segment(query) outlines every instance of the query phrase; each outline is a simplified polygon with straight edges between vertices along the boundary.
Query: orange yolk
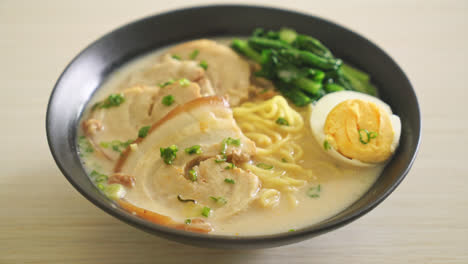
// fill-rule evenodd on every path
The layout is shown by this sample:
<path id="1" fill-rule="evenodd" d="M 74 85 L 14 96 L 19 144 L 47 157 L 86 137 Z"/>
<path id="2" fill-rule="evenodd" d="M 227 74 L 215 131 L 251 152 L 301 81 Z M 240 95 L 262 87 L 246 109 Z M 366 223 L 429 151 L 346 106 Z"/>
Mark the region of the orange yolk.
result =
<path id="1" fill-rule="evenodd" d="M 324 129 L 327 140 L 332 147 L 344 156 L 349 158 L 358 160 L 369 163 L 378 163 L 387 160 L 392 154 L 392 150 L 391 146 L 394 138 L 394 131 L 391 123 L 389 114 L 374 103 L 365 101 L 358 99 L 351 99 L 342 102 L 333 108 L 328 115 Z"/>

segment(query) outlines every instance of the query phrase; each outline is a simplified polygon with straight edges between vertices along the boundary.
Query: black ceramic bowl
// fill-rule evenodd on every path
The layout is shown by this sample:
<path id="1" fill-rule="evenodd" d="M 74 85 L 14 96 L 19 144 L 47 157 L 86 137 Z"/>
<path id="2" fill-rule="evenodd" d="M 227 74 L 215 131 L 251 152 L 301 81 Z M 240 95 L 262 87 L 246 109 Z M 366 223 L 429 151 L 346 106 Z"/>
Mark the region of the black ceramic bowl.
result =
<path id="1" fill-rule="evenodd" d="M 58 80 L 50 98 L 47 113 L 46 127 L 49 145 L 55 161 L 65 176 L 76 189 L 91 202 L 113 216 L 131 225 L 153 234 L 180 242 L 204 247 L 245 248 L 273 247 L 299 241 L 319 235 L 345 225 L 368 212 L 384 200 L 401 182 L 412 165 L 419 145 L 421 120 L 417 99 L 409 81 L 398 65 L 383 51 L 371 42 L 355 33 L 331 22 L 312 16 L 294 12 L 271 8 L 248 6 L 231 5 L 227 6 L 207 6 L 178 10 L 146 18 L 124 26 L 102 37 L 83 50 L 67 67 Z M 248 36 L 255 27 L 277 29 L 285 26 L 293 28 L 300 32 L 314 36 L 319 39 L 339 57 L 370 73 L 379 90 L 381 98 L 390 105 L 395 113 L 401 118 L 402 130 L 400 145 L 393 159 L 387 166 L 378 180 L 364 196 L 344 211 L 322 222 L 297 231 L 269 235 L 250 237 L 218 236 L 192 233 L 166 228 L 136 217 L 121 209 L 99 192 L 88 178 L 81 164 L 77 151 L 76 140 L 80 117 L 89 99 L 110 74 L 125 63 L 138 56 L 170 44 L 188 40 L 206 37 L 242 35 Z"/>

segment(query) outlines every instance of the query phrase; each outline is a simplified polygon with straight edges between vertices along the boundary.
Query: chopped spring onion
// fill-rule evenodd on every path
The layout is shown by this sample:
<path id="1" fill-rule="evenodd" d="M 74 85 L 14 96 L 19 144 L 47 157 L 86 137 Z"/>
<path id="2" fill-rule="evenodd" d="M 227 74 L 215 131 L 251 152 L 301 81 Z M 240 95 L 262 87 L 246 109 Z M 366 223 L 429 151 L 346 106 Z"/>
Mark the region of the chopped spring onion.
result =
<path id="1" fill-rule="evenodd" d="M 203 207 L 201 214 L 201 215 L 205 217 L 209 217 L 211 213 L 211 208 L 204 206 L 206 207 Z"/>
<path id="2" fill-rule="evenodd" d="M 116 107 L 120 105 L 125 102 L 125 99 L 123 94 L 110 94 L 103 102 L 97 103 L 99 104 L 95 106 L 92 108 L 96 107 L 103 108 L 107 108 Z"/>
<path id="3" fill-rule="evenodd" d="M 176 154 L 178 150 L 178 148 L 176 145 L 172 145 L 166 148 L 160 148 L 161 159 L 162 158 L 163 158 L 165 163 L 169 165 L 171 165 L 173 161 L 176 157 Z"/>
<path id="4" fill-rule="evenodd" d="M 181 60 L 181 57 L 178 55 L 174 55 L 176 54 L 172 55 L 172 59 L 173 58 L 177 60 Z"/>
<path id="5" fill-rule="evenodd" d="M 185 224 L 191 224 L 192 220 L 190 219 L 186 219 L 185 222 Z"/>
<path id="6" fill-rule="evenodd" d="M 199 53 L 199 50 L 195 49 L 190 55 L 190 59 L 195 60 Z"/>
<path id="7" fill-rule="evenodd" d="M 215 202 L 221 205 L 223 205 L 227 203 L 227 200 L 225 198 L 220 196 L 221 197 L 216 197 L 210 196 L 211 199 Z"/>
<path id="8" fill-rule="evenodd" d="M 190 80 L 187 79 L 187 78 L 183 78 L 178 81 L 180 85 L 185 86 L 187 86 L 191 83 Z"/>
<path id="9" fill-rule="evenodd" d="M 235 184 L 235 180 L 229 178 L 225 178 L 224 182 L 231 184 Z"/>
<path id="10" fill-rule="evenodd" d="M 229 164 L 224 168 L 227 170 L 236 168 L 235 164 L 231 163 L 227 163 Z"/>
<path id="11" fill-rule="evenodd" d="M 192 181 L 196 181 L 198 177 L 197 173 L 194 169 L 190 169 L 192 170 L 189 170 L 188 175 L 189 175 L 189 179 Z"/>
<path id="12" fill-rule="evenodd" d="M 163 88 L 169 85 L 174 83 L 175 81 L 172 79 L 169 80 L 163 83 L 159 84 L 160 87 Z"/>
<path id="13" fill-rule="evenodd" d="M 165 106 L 169 106 L 173 104 L 175 100 L 174 97 L 175 96 L 169 95 L 165 96 L 164 96 L 162 100 L 162 104 L 167 105 Z"/>
<path id="14" fill-rule="evenodd" d="M 363 144 L 367 144 L 371 141 L 370 140 L 375 138 L 379 135 L 378 134 L 377 132 L 370 132 L 366 129 L 360 129 L 358 130 L 359 136 L 359 141 Z M 362 138 L 365 137 L 366 137 L 366 139 Z M 363 135 L 364 133 L 364 137 Z"/>
<path id="15" fill-rule="evenodd" d="M 203 61 L 200 62 L 199 66 L 203 68 L 205 70 L 207 70 L 208 66 L 208 63 L 207 62 L 203 60 Z"/>
<path id="16" fill-rule="evenodd" d="M 289 126 L 289 122 L 284 118 L 280 117 L 276 120 L 276 122 L 278 125 Z"/>
<path id="17" fill-rule="evenodd" d="M 115 151 L 118 152 L 123 152 L 121 151 L 125 149 L 135 140 L 130 140 L 123 142 L 118 140 L 114 140 L 110 142 L 100 142 L 100 146 L 104 148 L 110 148 Z"/>
<path id="18" fill-rule="evenodd" d="M 324 149 L 326 150 L 330 150 L 331 149 L 331 145 L 330 144 L 326 139 L 323 144 Z"/>
<path id="19" fill-rule="evenodd" d="M 185 151 L 186 153 L 191 155 L 194 154 L 199 154 L 203 153 L 203 152 L 200 145 L 195 145 L 190 147 L 189 147 L 185 149 Z"/>
<path id="20" fill-rule="evenodd" d="M 80 150 L 85 152 L 86 153 L 90 153 L 94 152 L 94 149 L 89 140 L 84 136 L 80 136 L 78 142 L 78 143 Z"/>
<path id="21" fill-rule="evenodd" d="M 320 184 L 315 187 L 312 187 L 307 191 L 307 195 L 312 198 L 319 198 L 320 196 L 321 189 L 321 185 Z"/>
<path id="22" fill-rule="evenodd" d="M 138 137 L 142 138 L 146 137 L 151 127 L 152 126 L 145 126 L 141 128 L 140 128 L 138 133 Z"/>
<path id="23" fill-rule="evenodd" d="M 109 198 L 115 200 L 122 198 L 125 194 L 126 193 L 124 187 L 120 184 L 110 184 L 105 187 L 103 191 L 104 191 L 104 194 Z"/>

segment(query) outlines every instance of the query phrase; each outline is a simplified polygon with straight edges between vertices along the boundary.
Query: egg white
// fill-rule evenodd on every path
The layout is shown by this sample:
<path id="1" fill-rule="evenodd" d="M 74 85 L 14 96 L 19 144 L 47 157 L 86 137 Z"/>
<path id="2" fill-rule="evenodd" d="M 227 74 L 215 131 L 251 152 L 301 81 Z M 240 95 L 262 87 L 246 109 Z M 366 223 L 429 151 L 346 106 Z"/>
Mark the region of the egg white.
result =
<path id="1" fill-rule="evenodd" d="M 374 103 L 388 113 L 390 117 L 390 119 L 394 133 L 393 141 L 391 147 L 392 154 L 398 146 L 401 133 L 401 125 L 400 118 L 392 113 L 390 106 L 389 106 L 378 98 L 362 93 L 351 91 L 342 91 L 328 94 L 321 98 L 315 105 L 311 106 L 310 125 L 313 134 L 320 146 L 323 146 L 326 136 L 324 132 L 324 128 L 328 115 L 333 108 L 344 101 L 352 99 L 360 99 L 364 101 L 368 101 Z M 344 156 L 333 148 L 326 150 L 324 149 L 327 153 L 338 161 L 343 164 L 361 167 L 369 167 L 379 165 L 374 163 L 368 163 L 360 161 L 356 159 L 351 159 Z"/>

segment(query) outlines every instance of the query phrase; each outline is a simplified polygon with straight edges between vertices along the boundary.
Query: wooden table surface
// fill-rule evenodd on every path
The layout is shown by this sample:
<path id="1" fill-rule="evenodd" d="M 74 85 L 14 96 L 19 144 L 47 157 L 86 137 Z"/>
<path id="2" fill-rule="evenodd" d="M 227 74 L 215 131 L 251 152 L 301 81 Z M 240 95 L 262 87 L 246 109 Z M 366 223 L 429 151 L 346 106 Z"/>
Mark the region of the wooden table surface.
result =
<path id="1" fill-rule="evenodd" d="M 405 180 L 389 198 L 374 210 L 346 227 L 305 242 L 272 249 L 236 251 L 205 249 L 182 245 L 152 236 L 125 224 L 105 213 L 83 198 L 64 178 L 51 157 L 45 136 L 45 114 L 47 101 L 53 86 L 60 73 L 72 58 L 87 45 L 105 33 L 132 20 L 151 14 L 180 7 L 209 2 L 176 0 L 168 1 L 26 1 L 0 0 L 0 80 L 2 84 L 0 110 L 2 149 L 0 156 L 0 263 L 281 263 L 468 263 L 468 165 L 466 148 L 468 148 L 468 85 L 468 1 L 406 1 L 402 0 L 382 1 L 255 1 L 264 4 L 299 10 L 327 18 L 346 26 L 367 37 L 388 52 L 406 72 L 415 88 L 422 108 L 423 122 L 422 144 L 416 162 Z"/>

